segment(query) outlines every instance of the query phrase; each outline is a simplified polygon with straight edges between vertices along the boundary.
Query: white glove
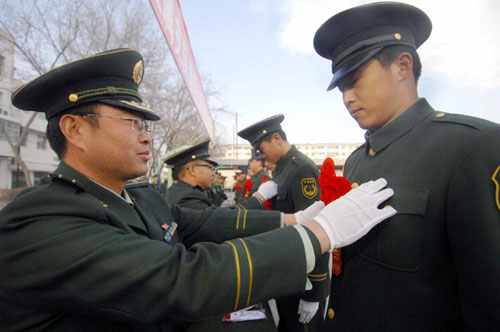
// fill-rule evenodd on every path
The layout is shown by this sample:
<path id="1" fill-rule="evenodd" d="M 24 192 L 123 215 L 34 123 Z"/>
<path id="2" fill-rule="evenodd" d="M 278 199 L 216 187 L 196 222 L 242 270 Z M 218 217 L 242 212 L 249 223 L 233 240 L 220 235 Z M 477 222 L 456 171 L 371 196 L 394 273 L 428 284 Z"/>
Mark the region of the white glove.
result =
<path id="1" fill-rule="evenodd" d="M 268 181 L 263 183 L 259 186 L 259 187 L 256 193 L 255 193 L 251 196 L 255 196 L 258 193 L 264 197 L 264 201 L 265 201 L 277 195 L 278 191 L 278 185 L 273 181 Z"/>
<path id="2" fill-rule="evenodd" d="M 294 214 L 297 224 L 302 224 L 308 221 L 311 221 L 325 206 L 325 205 L 323 201 L 316 201 L 308 207 L 306 209 L 299 211 Z"/>
<path id="3" fill-rule="evenodd" d="M 313 318 L 317 311 L 319 307 L 319 302 L 310 302 L 300 299 L 298 310 L 298 314 L 300 315 L 299 320 L 300 323 L 305 324 L 309 323 L 309 321 Z"/>
<path id="4" fill-rule="evenodd" d="M 375 181 L 368 182 L 350 191 L 345 195 L 327 205 L 318 215 L 312 218 L 321 225 L 329 237 L 330 243 L 330 253 L 335 248 L 343 247 L 353 243 L 369 232 L 372 228 L 383 220 L 396 214 L 396 210 L 388 205 L 382 209 L 378 209 L 378 205 L 382 202 L 386 200 L 394 194 L 393 190 L 389 188 L 381 191 L 387 184 L 386 180 L 382 178 Z"/>

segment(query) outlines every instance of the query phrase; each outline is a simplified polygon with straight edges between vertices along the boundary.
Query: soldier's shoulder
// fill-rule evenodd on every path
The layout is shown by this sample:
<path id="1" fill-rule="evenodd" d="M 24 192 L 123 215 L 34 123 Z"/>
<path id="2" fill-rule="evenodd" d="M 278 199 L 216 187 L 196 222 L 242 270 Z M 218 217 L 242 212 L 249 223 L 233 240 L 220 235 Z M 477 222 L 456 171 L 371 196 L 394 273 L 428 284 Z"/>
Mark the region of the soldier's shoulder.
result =
<path id="1" fill-rule="evenodd" d="M 432 118 L 432 122 L 441 124 L 445 125 L 444 130 L 448 124 L 448 126 L 461 126 L 474 129 L 481 130 L 500 130 L 500 125 L 496 123 L 480 118 L 472 116 L 460 114 L 452 113 L 448 113 L 439 111 L 435 111 Z"/>

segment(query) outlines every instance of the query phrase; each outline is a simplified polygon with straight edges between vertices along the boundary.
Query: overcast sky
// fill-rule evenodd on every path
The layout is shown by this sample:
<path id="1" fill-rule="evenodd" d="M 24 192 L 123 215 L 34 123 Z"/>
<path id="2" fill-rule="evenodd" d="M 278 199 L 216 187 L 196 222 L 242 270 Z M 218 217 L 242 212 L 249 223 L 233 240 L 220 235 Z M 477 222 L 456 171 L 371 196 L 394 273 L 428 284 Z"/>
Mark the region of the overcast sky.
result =
<path id="1" fill-rule="evenodd" d="M 313 47 L 314 33 L 325 20 L 340 11 L 370 1 L 332 0 L 179 0 L 196 61 L 201 72 L 209 75 L 221 92 L 221 103 L 228 106 L 229 110 L 238 113 L 238 130 L 266 117 L 282 112 L 286 117 L 282 125 L 292 143 L 362 142 L 364 132 L 349 115 L 343 105 L 338 90 L 326 92 L 326 88 L 331 78 L 331 62 L 316 54 Z M 500 0 L 463 1 L 459 0 L 415 0 L 406 2 L 423 9 L 433 21 L 433 30 L 429 39 L 418 49 L 424 66 L 419 85 L 419 95 L 427 99 L 435 109 L 453 113 L 460 113 L 480 117 L 500 123 L 500 40 Z M 233 141 L 228 137 L 227 144 Z"/>

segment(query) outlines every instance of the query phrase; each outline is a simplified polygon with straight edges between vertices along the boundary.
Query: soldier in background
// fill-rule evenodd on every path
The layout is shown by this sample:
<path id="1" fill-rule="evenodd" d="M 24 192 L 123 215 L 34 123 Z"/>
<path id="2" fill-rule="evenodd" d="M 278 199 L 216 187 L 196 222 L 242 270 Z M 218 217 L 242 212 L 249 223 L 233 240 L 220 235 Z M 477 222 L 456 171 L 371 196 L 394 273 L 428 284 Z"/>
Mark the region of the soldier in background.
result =
<path id="1" fill-rule="evenodd" d="M 169 166 L 173 167 L 173 172 L 179 180 L 169 188 L 169 192 L 168 203 L 177 205 L 194 209 L 204 209 L 210 207 L 217 207 L 213 200 L 208 197 L 207 191 L 211 189 L 211 185 L 215 176 L 214 171 L 214 167 L 218 164 L 210 158 L 209 147 L 209 139 L 186 148 L 170 156 L 165 162 Z M 263 209 L 263 195 L 259 193 L 255 193 L 238 208 L 255 209 Z M 277 192 L 273 182 L 260 189 L 268 191 L 264 195 L 274 196 Z"/>
<path id="2" fill-rule="evenodd" d="M 251 157 L 248 162 L 249 168 L 253 174 L 251 177 L 251 188 L 249 192 L 250 197 L 258 188 L 262 183 L 266 173 L 263 166 L 264 161 L 260 152 L 252 149 L 252 153 Z"/>
<path id="3" fill-rule="evenodd" d="M 264 159 L 276 165 L 271 177 L 278 185 L 278 195 L 273 198 L 271 204 L 271 209 L 287 213 L 292 213 L 309 207 L 319 200 L 321 195 L 317 180 L 319 176 L 319 172 L 313 161 L 299 151 L 287 141 L 287 136 L 280 126 L 285 116 L 276 115 L 249 126 L 238 133 L 239 136 L 249 141 L 255 152 L 259 151 Z M 307 276 L 312 284 L 312 289 L 299 296 L 282 297 L 276 299 L 279 316 L 279 332 L 320 331 L 323 323 L 323 315 L 326 297 L 329 293 L 329 255 L 323 255 L 318 262 L 316 268 Z"/>

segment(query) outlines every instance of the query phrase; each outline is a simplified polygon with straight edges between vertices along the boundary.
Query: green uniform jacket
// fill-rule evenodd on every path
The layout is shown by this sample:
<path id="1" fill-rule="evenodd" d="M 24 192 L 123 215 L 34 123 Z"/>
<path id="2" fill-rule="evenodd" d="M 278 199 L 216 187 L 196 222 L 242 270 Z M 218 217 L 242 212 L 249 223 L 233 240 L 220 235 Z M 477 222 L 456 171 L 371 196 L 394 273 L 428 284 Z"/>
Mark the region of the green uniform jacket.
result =
<path id="1" fill-rule="evenodd" d="M 222 321 L 222 315 L 216 316 L 189 324 L 187 331 L 192 332 L 198 331 L 202 332 L 219 331 L 236 331 L 240 332 L 253 331 L 263 332 L 270 331 L 277 331 L 269 307 L 266 302 L 264 305 L 266 312 L 267 319 L 263 320 L 240 322 L 226 323 Z M 180 180 L 170 188 L 172 188 L 170 199 L 172 199 L 172 203 L 178 202 L 179 207 L 195 209 L 216 208 L 206 198 L 205 194 L 202 188 L 198 186 L 192 186 L 181 180 Z M 234 207 L 240 210 L 240 217 L 247 213 L 245 206 L 253 206 L 262 210 L 263 206 L 256 197 L 251 197 L 242 204 Z"/>
<path id="2" fill-rule="evenodd" d="M 172 320 L 186 321 L 237 310 L 276 296 L 303 292 L 306 281 L 306 263 L 303 245 L 298 230 L 293 227 L 279 229 L 280 214 L 267 211 L 252 211 L 242 219 L 234 209 L 208 209 L 200 211 L 169 206 L 158 192 L 148 186 L 135 186 L 127 190 L 133 202 L 133 207 L 120 197 L 90 180 L 62 162 L 53 176 L 53 182 L 25 190 L 0 212 L 0 331 L 34 331 L 170 331 Z M 320 249 L 318 240 L 306 228 L 317 256 Z M 264 234 L 223 242 L 229 239 L 263 232 L 274 229 Z M 169 244 L 165 240 L 166 230 L 161 225 L 173 231 Z M 287 250 L 282 250 L 282 243 L 287 243 Z"/>
<path id="3" fill-rule="evenodd" d="M 171 204 L 198 210 L 215 206 L 208 198 L 204 190 L 198 186 L 193 186 L 179 179 L 178 182 L 172 185 L 169 190 L 168 202 Z M 253 197 L 250 197 L 241 204 L 236 206 L 245 209 L 253 209 L 262 210 L 263 206 L 257 198 Z"/>
<path id="4" fill-rule="evenodd" d="M 246 180 L 244 180 L 237 183 L 239 184 L 241 189 L 239 190 L 235 190 L 235 202 L 236 204 L 240 204 L 244 202 L 245 201 L 244 198 L 245 191 L 244 184 Z"/>
<path id="5" fill-rule="evenodd" d="M 271 209 L 287 213 L 293 213 L 304 209 L 316 201 L 320 200 L 321 194 L 317 181 L 319 176 L 319 172 L 315 164 L 309 158 L 292 146 L 285 156 L 281 158 L 272 174 L 272 180 L 278 184 L 278 194 L 273 199 Z M 306 301 L 313 302 L 323 302 L 329 294 L 330 277 L 329 276 L 329 254 L 323 254 L 317 262 L 315 269 L 307 276 L 314 287 L 310 290 L 305 292 L 300 298 Z M 318 329 L 317 325 L 322 323 L 323 315 L 321 307 L 310 324 L 316 326 L 310 331 L 314 331 Z M 289 309 L 291 316 L 296 317 L 298 301 L 298 299 L 289 301 Z M 304 326 L 285 326 L 285 330 L 291 330 L 304 329 Z M 280 308 L 280 325 L 284 323 L 282 310 Z M 292 325 L 292 318 L 287 318 Z M 280 326 L 280 331 L 284 330 Z"/>
<path id="6" fill-rule="evenodd" d="M 397 215 L 377 226 L 358 242 L 342 249 L 343 265 L 341 275 L 332 279 L 330 306 L 334 311 L 334 318 L 326 320 L 326 331 L 497 331 L 500 326 L 500 206 L 499 202 L 500 158 L 500 125 L 472 117 L 433 111 L 425 99 L 421 99 L 395 120 L 372 134 L 366 133 L 366 143 L 353 152 L 345 166 L 345 175 L 352 184 L 383 177 L 387 179 L 389 187 L 394 189 L 395 195 L 387 202 L 398 211 Z"/>
<path id="7" fill-rule="evenodd" d="M 251 177 L 251 185 L 252 183 L 251 189 L 249 194 L 250 198 L 258 189 L 261 184 L 263 179 L 266 174 L 266 173 L 263 168 L 262 170 L 258 172 Z"/>

